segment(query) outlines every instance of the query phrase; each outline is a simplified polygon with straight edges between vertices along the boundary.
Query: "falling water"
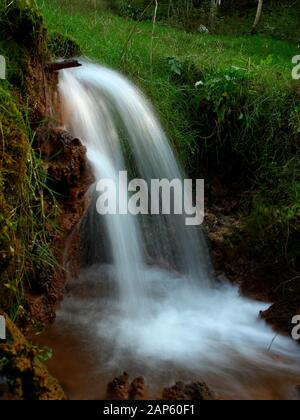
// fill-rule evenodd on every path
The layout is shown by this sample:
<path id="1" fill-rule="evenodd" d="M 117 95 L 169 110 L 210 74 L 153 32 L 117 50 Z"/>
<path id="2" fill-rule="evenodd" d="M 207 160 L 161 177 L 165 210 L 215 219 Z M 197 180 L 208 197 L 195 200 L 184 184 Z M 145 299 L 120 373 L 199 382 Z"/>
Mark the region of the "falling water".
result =
<path id="1" fill-rule="evenodd" d="M 90 193 L 91 203 L 83 224 L 82 237 L 83 250 L 94 250 L 85 257 L 85 266 L 79 279 L 73 282 L 71 295 L 66 298 L 59 312 L 56 327 L 65 337 L 72 331 L 93 353 L 93 372 L 110 379 L 112 374 L 128 369 L 132 375 L 145 375 L 147 380 L 158 387 L 179 379 L 204 379 L 225 397 L 261 397 L 260 389 L 272 388 L 272 397 L 286 396 L 290 385 L 296 383 L 299 370 L 299 350 L 295 343 L 284 337 L 274 337 L 274 333 L 258 317 L 259 310 L 265 309 L 266 305 L 240 297 L 237 290 L 229 285 L 218 285 L 213 279 L 204 239 L 198 228 L 185 226 L 183 216 L 166 216 L 98 215 L 95 207 L 96 191 L 92 186 Z M 80 68 L 65 70 L 60 75 L 60 89 L 63 105 L 65 124 L 74 135 L 82 140 L 96 180 L 108 178 L 118 182 L 119 171 L 123 171 L 130 167 L 138 175 L 146 180 L 183 178 L 183 173 L 167 138 L 151 106 L 142 93 L 119 73 L 94 64 L 83 62 Z M 123 190 L 128 186 L 120 185 Z"/>
<path id="2" fill-rule="evenodd" d="M 60 90 L 67 112 L 66 121 L 74 136 L 80 138 L 87 149 L 87 157 L 92 165 L 96 182 L 102 178 L 111 179 L 117 184 L 120 171 L 126 170 L 128 165 L 124 151 L 123 142 L 127 141 L 133 153 L 133 164 L 137 169 L 138 175 L 147 181 L 154 179 L 183 179 L 183 173 L 166 136 L 157 119 L 151 106 L 141 92 L 121 75 L 109 69 L 85 62 L 83 67 L 74 71 L 63 71 L 60 82 Z M 183 216 L 159 215 L 155 217 L 140 219 L 131 215 L 118 214 L 111 216 L 105 216 L 103 220 L 106 230 L 110 249 L 121 296 L 121 302 L 128 309 L 133 305 L 136 311 L 136 302 L 140 302 L 142 294 L 145 301 L 144 286 L 145 280 L 144 275 L 149 259 L 153 263 L 161 262 L 170 267 L 178 268 L 189 279 L 197 279 L 203 287 L 209 284 L 208 260 L 205 245 L 200 233 L 193 227 L 186 227 Z M 102 232 L 96 232 L 93 225 L 92 232 L 88 232 L 87 239 L 96 242 L 93 247 L 97 246 L 97 236 Z M 95 215 L 90 215 L 97 210 L 94 201 L 89 216 L 95 220 Z M 128 185 L 119 185 L 120 190 L 125 193 Z"/>

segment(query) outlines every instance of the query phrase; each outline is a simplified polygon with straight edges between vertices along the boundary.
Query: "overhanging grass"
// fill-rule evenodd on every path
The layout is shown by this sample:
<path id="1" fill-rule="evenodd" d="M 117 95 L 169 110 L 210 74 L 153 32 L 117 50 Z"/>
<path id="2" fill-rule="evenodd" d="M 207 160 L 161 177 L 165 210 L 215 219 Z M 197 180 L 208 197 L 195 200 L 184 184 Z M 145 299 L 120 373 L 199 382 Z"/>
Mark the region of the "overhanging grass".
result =
<path id="1" fill-rule="evenodd" d="M 67 3 L 63 0 L 39 0 L 39 4 L 50 30 L 60 32 L 77 40 L 80 44 L 84 54 L 100 63 L 117 69 L 129 75 L 151 98 L 171 138 L 179 150 L 185 149 L 182 145 L 192 145 L 194 133 L 190 129 L 191 124 L 186 115 L 187 106 L 182 101 L 182 86 L 175 86 L 172 80 L 172 73 L 167 65 L 167 57 L 175 57 L 179 60 L 188 60 L 192 62 L 205 74 L 214 74 L 217 70 L 226 72 L 232 66 L 236 66 L 258 74 L 261 85 L 276 85 L 290 82 L 290 73 L 292 68 L 291 59 L 297 52 L 296 46 L 287 42 L 259 36 L 232 37 L 228 36 L 209 36 L 197 34 L 190 34 L 170 27 L 160 23 L 156 25 L 153 46 L 153 63 L 151 59 L 151 43 L 153 27 L 152 22 L 146 21 L 138 23 L 130 19 L 119 17 L 104 11 L 94 11 L 92 7 L 87 7 L 82 10 L 81 1 Z"/>

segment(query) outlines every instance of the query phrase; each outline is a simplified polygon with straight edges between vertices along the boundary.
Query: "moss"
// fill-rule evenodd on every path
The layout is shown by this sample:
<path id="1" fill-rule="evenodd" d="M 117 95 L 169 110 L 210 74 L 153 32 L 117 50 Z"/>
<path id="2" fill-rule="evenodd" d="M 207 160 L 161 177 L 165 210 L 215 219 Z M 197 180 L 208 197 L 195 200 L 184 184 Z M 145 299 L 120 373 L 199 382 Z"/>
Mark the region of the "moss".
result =
<path id="1" fill-rule="evenodd" d="M 1 24 L 0 35 L 2 40 L 13 40 L 37 55 L 43 55 L 47 53 L 46 38 L 46 28 L 44 24 L 43 19 L 36 6 L 35 3 L 30 0 L 16 0 L 12 2 L 5 0 L 0 9 L 0 18 Z"/>
<path id="2" fill-rule="evenodd" d="M 49 373 L 43 364 L 38 360 L 37 353 L 37 349 L 28 342 L 18 328 L 12 322 L 7 315 L 4 314 L 6 321 L 8 339 L 6 344 L 0 344 L 0 372 L 7 380 L 7 388 L 3 398 L 12 399 L 41 400 L 62 400 L 66 399 L 64 392 L 58 383 Z"/>
<path id="3" fill-rule="evenodd" d="M 0 224 L 0 307 L 7 312 L 15 320 L 21 314 L 25 314 L 25 290 L 31 282 L 37 267 L 54 264 L 53 255 L 49 248 L 50 239 L 45 227 L 47 221 L 44 210 L 43 183 L 45 176 L 39 151 L 34 150 L 33 143 L 35 135 L 31 128 L 41 125 L 41 118 L 45 113 L 45 83 L 44 64 L 51 56 L 48 47 L 48 34 L 42 18 L 34 1 L 23 0 L 9 1 L 3 0 L 0 5 L 0 54 L 5 56 L 7 64 L 7 81 L 0 81 Z"/>
<path id="4" fill-rule="evenodd" d="M 79 45 L 76 40 L 68 36 L 60 34 L 59 32 L 54 32 L 49 35 L 49 49 L 51 53 L 54 57 L 62 57 L 66 58 L 77 57 L 83 54 Z"/>
<path id="5" fill-rule="evenodd" d="M 26 162 L 28 147 L 28 140 L 26 136 L 26 132 L 22 117 L 12 96 L 7 89 L 0 87 L 0 223 L 0 301 L 0 305 L 8 307 L 13 302 L 10 298 L 12 291 L 8 286 L 6 282 L 10 266 L 14 264 L 14 259 L 16 255 L 16 251 L 19 246 L 16 236 L 16 226 L 17 208 L 19 204 L 22 186 L 26 173 Z"/>
<path id="6" fill-rule="evenodd" d="M 34 2 L 22 0 L 8 1 L 4 0 L 0 7 L 0 19 L 1 23 L 0 32 L 0 54 L 5 56 L 7 64 L 7 80 L 23 94 L 25 93 L 25 79 L 31 77 L 32 69 L 35 65 L 34 63 L 38 61 L 44 62 L 50 58 L 47 40 L 47 31 L 42 18 Z"/>
<path id="7" fill-rule="evenodd" d="M 1 172 L 4 173 L 6 181 L 4 185 L 4 190 L 6 195 L 16 191 L 17 187 L 25 175 L 26 169 L 26 156 L 28 148 L 28 144 L 25 127 L 22 116 L 11 94 L 6 90 L 0 87 L 0 107 L 1 147 L 1 154 L 2 168 Z"/>

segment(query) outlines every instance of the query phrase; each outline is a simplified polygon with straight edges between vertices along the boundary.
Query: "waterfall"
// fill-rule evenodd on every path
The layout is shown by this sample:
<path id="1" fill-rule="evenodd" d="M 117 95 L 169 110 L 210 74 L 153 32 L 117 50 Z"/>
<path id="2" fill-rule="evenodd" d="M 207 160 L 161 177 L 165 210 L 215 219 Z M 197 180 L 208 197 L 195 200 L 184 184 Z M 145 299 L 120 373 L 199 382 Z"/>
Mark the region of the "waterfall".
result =
<path id="1" fill-rule="evenodd" d="M 65 122 L 73 135 L 81 139 L 87 150 L 87 157 L 92 166 L 95 180 L 110 179 L 117 183 L 120 171 L 127 170 L 129 164 L 136 169 L 138 176 L 149 182 L 152 179 L 183 180 L 184 175 L 166 136 L 150 104 L 144 96 L 135 86 L 119 73 L 98 65 L 85 62 L 81 68 L 62 71 L 60 79 L 60 91 L 63 102 Z M 209 261 L 204 240 L 198 227 L 185 226 L 183 215 L 161 215 L 145 217 L 138 217 L 127 214 L 103 215 L 103 224 L 99 227 L 107 233 L 107 242 L 115 269 L 121 302 L 127 309 L 134 308 L 141 298 L 146 298 L 144 287 L 147 263 L 154 265 L 161 263 L 172 269 L 176 269 L 192 281 L 198 282 L 204 287 L 209 286 Z M 94 223 L 88 236 L 94 241 L 102 234 L 95 228 L 100 224 Z M 88 217 L 95 221 L 95 199 Z M 127 163 L 126 146 L 130 150 L 131 158 Z M 128 185 L 118 185 L 124 195 Z"/>
<path id="2" fill-rule="evenodd" d="M 66 296 L 57 314 L 57 320 L 52 332 L 55 343 L 62 342 L 64 352 L 69 351 L 67 359 L 74 357 L 74 365 L 78 370 L 86 359 L 92 357 L 92 366 L 89 377 L 92 382 L 98 377 L 107 382 L 116 374 L 126 370 L 133 376 L 143 375 L 153 388 L 153 393 L 177 380 L 204 380 L 224 397 L 237 398 L 288 397 L 290 390 L 299 380 L 299 346 L 288 338 L 277 335 L 258 317 L 259 311 L 267 308 L 268 304 L 253 301 L 240 296 L 237 288 L 227 284 L 219 284 L 214 280 L 204 239 L 199 226 L 185 226 L 184 215 L 168 215 L 134 216 L 130 214 L 98 215 L 96 208 L 98 193 L 96 185 L 99 180 L 107 178 L 119 184 L 119 173 L 127 170 L 130 176 L 138 176 L 148 182 L 152 179 L 184 179 L 184 173 L 152 107 L 142 93 L 130 82 L 117 72 L 83 60 L 81 68 L 62 70 L 59 83 L 65 126 L 85 145 L 95 181 L 89 192 L 90 205 L 83 223 L 81 236 L 84 265 L 80 277 L 71 284 L 72 293 Z M 119 201 L 123 202 L 127 186 L 121 183 Z M 80 353 L 73 356 L 74 340 L 78 342 Z M 69 385 L 74 387 L 73 367 L 69 373 Z M 81 387 L 78 396 L 90 397 Z"/>

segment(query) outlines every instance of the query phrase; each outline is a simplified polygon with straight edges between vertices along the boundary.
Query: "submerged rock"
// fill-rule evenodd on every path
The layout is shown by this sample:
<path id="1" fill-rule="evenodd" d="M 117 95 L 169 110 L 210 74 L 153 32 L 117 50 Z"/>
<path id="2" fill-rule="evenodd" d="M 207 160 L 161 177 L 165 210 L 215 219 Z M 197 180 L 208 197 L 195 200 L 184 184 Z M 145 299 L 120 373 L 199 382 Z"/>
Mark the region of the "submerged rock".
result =
<path id="1" fill-rule="evenodd" d="M 107 391 L 107 398 L 113 400 L 139 400 L 144 398 L 145 392 L 145 385 L 144 378 L 141 377 L 135 378 L 131 384 L 129 380 L 129 376 L 125 371 L 121 376 L 114 378 L 113 381 L 108 384 Z"/>
<path id="2" fill-rule="evenodd" d="M 179 381 L 173 386 L 169 388 L 165 388 L 163 392 L 163 399 L 166 400 L 214 400 L 216 399 L 214 394 L 205 383 L 200 382 L 196 382 L 188 384 L 184 384 L 183 382 Z"/>
<path id="3" fill-rule="evenodd" d="M 114 378 L 113 381 L 108 384 L 107 391 L 107 398 L 113 400 L 128 400 L 130 395 L 130 389 L 129 376 L 125 371 L 121 376 Z"/>
<path id="4" fill-rule="evenodd" d="M 107 391 L 107 399 L 114 400 L 139 400 L 145 398 L 145 382 L 143 377 L 136 378 L 132 383 L 130 383 L 129 376 L 125 371 L 121 376 L 115 378 L 108 384 Z M 178 381 L 173 387 L 163 389 L 162 400 L 214 400 L 217 398 L 211 389 L 204 383 L 200 382 L 196 382 L 185 384 L 184 382 Z"/>
<path id="5" fill-rule="evenodd" d="M 51 376 L 45 366 L 37 359 L 37 350 L 28 342 L 20 331 L 9 318 L 6 314 L 3 314 L 6 320 L 7 338 L 6 343 L 0 345 L 0 371 L 1 383 L 0 398 L 5 399 L 30 400 L 63 400 L 67 399 L 63 390 L 56 379 Z"/>
<path id="6" fill-rule="evenodd" d="M 133 400 L 140 400 L 144 398 L 145 394 L 145 382 L 143 377 L 138 377 L 140 378 L 137 378 L 132 382 L 130 392 L 130 399 Z"/>
<path id="7" fill-rule="evenodd" d="M 300 401 L 300 385 L 295 385 L 290 391 L 286 399 L 286 400 L 291 401 Z"/>

